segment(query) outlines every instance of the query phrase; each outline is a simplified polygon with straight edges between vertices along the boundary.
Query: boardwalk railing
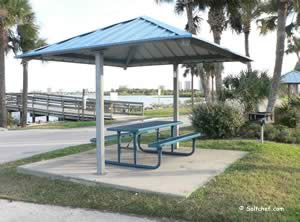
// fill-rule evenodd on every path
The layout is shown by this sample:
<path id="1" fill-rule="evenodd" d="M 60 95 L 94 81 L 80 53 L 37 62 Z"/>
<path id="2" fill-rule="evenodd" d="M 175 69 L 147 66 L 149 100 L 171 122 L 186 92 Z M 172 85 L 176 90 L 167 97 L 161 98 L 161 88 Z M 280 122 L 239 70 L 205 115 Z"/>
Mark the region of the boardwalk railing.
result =
<path id="1" fill-rule="evenodd" d="M 105 100 L 104 103 L 104 107 L 105 113 L 119 114 L 126 115 L 144 115 L 144 104 L 139 102 L 133 102 L 119 101 Z M 94 99 L 88 98 L 86 102 L 86 109 L 91 111 L 95 111 L 95 106 L 96 100 Z"/>
<path id="2" fill-rule="evenodd" d="M 29 93 L 27 101 L 28 105 L 28 112 L 34 115 L 56 116 L 63 119 L 76 120 L 88 120 L 95 119 L 95 99 L 84 99 L 79 97 L 71 96 L 58 95 L 38 93 Z M 143 115 L 144 108 L 143 103 L 128 102 L 116 101 L 105 101 L 105 118 L 113 118 L 113 114 L 132 115 Z M 17 112 L 22 110 L 22 94 L 18 93 L 10 93 L 6 95 L 7 101 L 7 107 L 8 111 L 17 111 Z"/>

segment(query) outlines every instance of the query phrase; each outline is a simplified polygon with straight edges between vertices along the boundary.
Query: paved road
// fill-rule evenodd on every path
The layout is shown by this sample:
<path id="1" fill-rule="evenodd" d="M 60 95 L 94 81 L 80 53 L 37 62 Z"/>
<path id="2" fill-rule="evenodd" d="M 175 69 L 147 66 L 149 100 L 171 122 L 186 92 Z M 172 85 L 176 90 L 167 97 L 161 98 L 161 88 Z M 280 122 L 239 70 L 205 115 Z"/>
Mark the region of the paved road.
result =
<path id="1" fill-rule="evenodd" d="M 90 138 L 95 137 L 95 127 L 91 127 L 87 128 L 65 129 L 44 129 L 26 130 L 4 131 L 0 131 L 0 164 L 32 156 L 38 154 L 75 145 L 89 143 Z M 189 125 L 189 120 L 187 116 L 182 116 L 180 120 L 184 122 L 183 126 Z M 112 132 L 106 132 L 106 136 L 107 135 Z M 164 118 L 164 120 L 168 120 L 170 118 Z M 122 125 L 120 124 L 114 124 L 117 125 Z"/>
<path id="2" fill-rule="evenodd" d="M 77 209 L 65 207 L 52 206 L 46 205 L 41 205 L 28 203 L 18 202 L 12 202 L 5 200 L 0 200 L 0 222 L 41 222 L 80 222 L 86 221 L 87 222 L 108 222 L 106 221 L 115 222 L 153 222 L 156 220 L 150 220 L 150 219 L 131 216 L 123 215 L 115 213 L 108 213 L 91 210 L 81 209 Z"/>

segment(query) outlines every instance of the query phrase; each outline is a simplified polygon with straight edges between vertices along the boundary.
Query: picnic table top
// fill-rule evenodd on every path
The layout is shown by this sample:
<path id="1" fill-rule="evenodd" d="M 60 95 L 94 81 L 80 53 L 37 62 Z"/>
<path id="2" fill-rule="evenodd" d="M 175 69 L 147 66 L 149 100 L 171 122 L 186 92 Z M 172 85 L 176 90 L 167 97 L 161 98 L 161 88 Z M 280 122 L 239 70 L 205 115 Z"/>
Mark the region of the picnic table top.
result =
<path id="1" fill-rule="evenodd" d="M 107 128 L 108 131 L 118 131 L 135 132 L 140 132 L 144 131 L 157 129 L 167 127 L 178 125 L 183 123 L 179 121 L 149 121 L 147 122 L 132 124 L 124 125 L 120 126 Z"/>

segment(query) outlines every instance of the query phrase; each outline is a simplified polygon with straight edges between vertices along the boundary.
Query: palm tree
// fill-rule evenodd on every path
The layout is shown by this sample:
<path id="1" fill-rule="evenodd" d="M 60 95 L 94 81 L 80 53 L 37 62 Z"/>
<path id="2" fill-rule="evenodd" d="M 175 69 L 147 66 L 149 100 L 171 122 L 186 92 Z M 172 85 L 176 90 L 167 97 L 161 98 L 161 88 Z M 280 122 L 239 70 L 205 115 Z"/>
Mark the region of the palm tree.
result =
<path id="1" fill-rule="evenodd" d="M 275 64 L 271 89 L 268 101 L 267 110 L 267 112 L 272 112 L 274 108 L 278 91 L 282 69 L 283 57 L 284 57 L 285 41 L 286 34 L 285 32 L 287 15 L 288 13 L 289 0 L 278 0 L 278 12 L 277 33 L 276 54 Z"/>
<path id="2" fill-rule="evenodd" d="M 262 12 L 261 7 L 261 0 L 241 0 L 239 4 L 240 7 L 238 8 L 237 13 L 236 15 L 231 17 L 230 24 L 233 29 L 234 30 L 238 33 L 242 32 L 244 33 L 244 37 L 245 55 L 249 57 L 250 57 L 249 41 L 249 37 L 251 30 L 251 23 L 255 20 L 260 16 Z M 252 72 L 252 69 L 251 62 L 247 62 L 247 66 L 248 72 Z"/>
<path id="3" fill-rule="evenodd" d="M 298 71 L 300 70 L 300 38 L 298 38 L 294 36 L 288 38 L 288 44 L 286 52 L 285 50 L 286 54 L 289 54 L 294 53 L 297 57 L 297 62 L 294 69 Z"/>
<path id="4" fill-rule="evenodd" d="M 185 64 L 181 67 L 185 68 L 183 75 L 185 77 L 190 74 L 191 76 L 191 89 L 192 93 L 191 97 L 192 109 L 194 108 L 194 96 L 195 98 L 194 93 L 194 77 L 199 75 L 197 67 L 195 64 L 191 64 L 189 65 Z"/>
<path id="5" fill-rule="evenodd" d="M 298 28 L 300 24 L 300 0 L 270 0 L 265 3 L 263 8 L 265 13 L 271 14 L 268 17 L 258 20 L 260 24 L 261 33 L 264 34 L 277 28 L 276 56 L 272 82 L 271 88 L 268 100 L 267 112 L 272 112 L 274 108 L 279 87 L 283 61 L 285 49 L 285 43 L 286 35 L 290 36 L 293 35 L 293 30 Z M 293 15 L 290 23 L 287 25 L 287 18 L 289 15 Z"/>
<path id="6" fill-rule="evenodd" d="M 7 121 L 6 98 L 5 74 L 5 53 L 7 49 L 8 43 L 8 37 L 9 29 L 16 25 L 21 23 L 25 23 L 27 17 L 29 13 L 30 15 L 32 10 L 28 1 L 29 0 L 0 0 L 0 127 L 7 128 Z"/>
<path id="7" fill-rule="evenodd" d="M 209 6 L 208 19 L 208 23 L 210 26 L 211 30 L 213 34 L 213 38 L 215 43 L 220 45 L 221 41 L 221 37 L 224 30 L 226 29 L 228 21 L 232 17 L 236 16 L 238 10 L 240 6 L 239 4 L 239 0 L 197 0 L 197 2 L 206 4 L 208 8 Z M 216 95 L 217 99 L 221 99 L 223 90 L 222 91 L 223 83 L 222 77 L 223 67 L 223 63 L 216 63 L 215 65 L 216 91 Z"/>
<path id="8" fill-rule="evenodd" d="M 20 51 L 23 53 L 25 53 L 36 48 L 42 47 L 42 46 L 46 45 L 46 41 L 44 39 L 40 39 L 39 36 L 39 28 L 35 23 L 35 16 L 33 12 L 32 14 L 28 16 L 28 22 L 25 24 L 21 24 L 17 26 L 17 36 L 12 40 L 13 44 L 13 48 L 14 52 Z M 27 121 L 27 108 L 28 86 L 28 60 L 24 59 L 23 58 L 21 63 L 23 67 L 23 80 L 22 103 L 22 112 L 21 125 L 22 127 L 26 127 Z"/>
<path id="9" fill-rule="evenodd" d="M 197 16 L 193 16 L 193 11 L 196 7 L 200 10 L 205 10 L 206 6 L 206 1 L 198 2 L 200 1 L 188 0 L 175 0 L 163 0 L 155 0 L 155 2 L 159 4 L 164 2 L 169 3 L 176 3 L 175 7 L 175 11 L 177 14 L 181 14 L 186 9 L 186 13 L 188 22 L 186 26 L 186 29 L 193 34 L 196 35 L 197 33 L 198 26 L 201 19 Z M 209 83 L 209 76 L 205 76 L 205 72 L 202 71 L 203 67 L 203 65 L 201 64 L 197 64 L 196 68 L 199 76 L 201 80 L 202 86 L 206 101 L 208 104 L 211 103 L 211 99 Z M 193 94 L 192 96 L 192 106 L 193 104 Z M 193 71 L 196 71 L 194 66 Z M 194 75 L 192 73 L 192 79 Z"/>

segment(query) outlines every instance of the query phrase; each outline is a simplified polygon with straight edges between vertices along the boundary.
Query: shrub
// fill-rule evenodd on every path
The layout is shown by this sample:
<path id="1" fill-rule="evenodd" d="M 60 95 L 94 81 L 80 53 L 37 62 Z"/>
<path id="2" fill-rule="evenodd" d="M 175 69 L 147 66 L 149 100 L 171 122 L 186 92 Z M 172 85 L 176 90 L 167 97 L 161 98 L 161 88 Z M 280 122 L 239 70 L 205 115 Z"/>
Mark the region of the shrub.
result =
<path id="1" fill-rule="evenodd" d="M 242 71 L 237 75 L 230 75 L 225 78 L 224 81 L 225 90 L 224 95 L 225 99 L 235 99 L 239 101 L 244 107 L 244 112 L 247 113 L 252 112 L 256 110 L 260 102 L 268 96 L 271 83 L 271 79 L 266 72 L 260 72 L 255 70 L 251 72 L 247 71 Z"/>
<path id="2" fill-rule="evenodd" d="M 19 124 L 19 120 L 15 118 L 10 115 L 8 115 L 7 124 L 9 127 L 14 127 L 18 125 Z"/>
<path id="3" fill-rule="evenodd" d="M 241 127 L 239 135 L 250 139 L 256 138 L 260 138 L 260 129 L 261 129 L 259 124 L 251 122 L 247 122 Z"/>
<path id="4" fill-rule="evenodd" d="M 236 136 L 239 129 L 244 123 L 244 118 L 240 112 L 234 108 L 228 105 L 224 104 L 216 104 L 210 105 L 202 104 L 195 107 L 192 113 L 191 118 L 192 124 L 195 130 L 204 134 L 208 137 L 213 138 L 222 138 Z"/>
<path id="5" fill-rule="evenodd" d="M 286 143 L 300 143 L 300 129 L 296 129 L 290 128 L 287 127 L 282 125 L 266 124 L 264 130 L 264 138 L 267 140 Z M 241 132 L 241 136 L 245 138 L 260 138 L 260 132 L 261 128 L 259 123 L 246 123 L 242 128 Z"/>
<path id="6" fill-rule="evenodd" d="M 279 132 L 277 128 L 272 124 L 266 124 L 264 128 L 264 136 L 267 140 L 271 140 L 272 141 L 276 140 L 277 137 L 278 139 L 278 134 Z"/>
<path id="7" fill-rule="evenodd" d="M 286 126 L 291 128 L 295 128 L 299 126 L 300 124 L 300 97 L 291 97 L 289 101 L 288 102 L 284 102 L 281 107 L 275 109 L 275 118 L 276 124 L 278 124 Z"/>

